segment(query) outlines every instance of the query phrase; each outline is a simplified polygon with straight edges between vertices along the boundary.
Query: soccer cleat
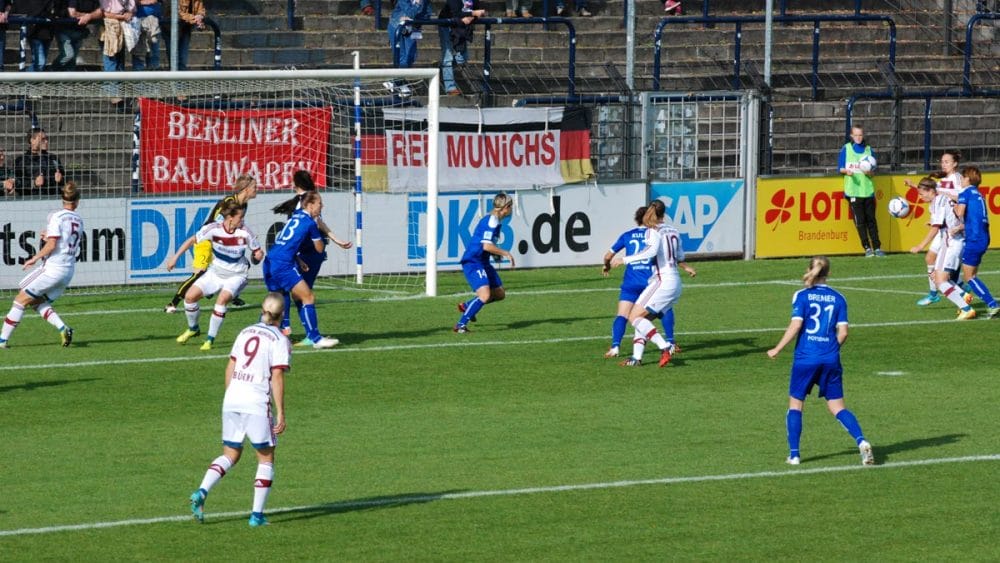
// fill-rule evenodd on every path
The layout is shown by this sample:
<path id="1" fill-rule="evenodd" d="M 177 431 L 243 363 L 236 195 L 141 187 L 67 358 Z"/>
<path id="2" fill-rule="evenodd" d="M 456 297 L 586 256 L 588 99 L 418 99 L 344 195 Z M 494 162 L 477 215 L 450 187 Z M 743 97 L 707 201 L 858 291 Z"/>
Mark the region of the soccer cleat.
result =
<path id="1" fill-rule="evenodd" d="M 976 311 L 970 308 L 969 310 L 965 311 L 960 311 L 955 320 L 961 321 L 973 319 L 976 317 Z"/>
<path id="2" fill-rule="evenodd" d="M 610 358 L 614 358 L 618 357 L 619 353 L 619 347 L 613 346 L 604 354 L 604 358 L 608 359 Z"/>
<path id="3" fill-rule="evenodd" d="M 469 333 L 470 331 L 466 325 L 462 324 L 456 324 L 453 328 L 453 332 L 458 333 Z"/>
<path id="4" fill-rule="evenodd" d="M 966 304 L 971 305 L 973 301 L 973 294 L 968 292 L 964 294 L 963 299 Z"/>
<path id="5" fill-rule="evenodd" d="M 294 344 L 295 347 L 310 347 L 314 345 L 315 343 L 309 338 L 307 337 L 302 340 Z"/>
<path id="6" fill-rule="evenodd" d="M 71 345 L 73 338 L 73 329 L 65 325 L 63 329 L 60 333 L 62 345 L 64 347 L 68 347 Z"/>
<path id="7" fill-rule="evenodd" d="M 800 465 L 800 458 L 796 456 L 794 457 L 792 456 L 788 456 L 790 457 L 786 458 L 785 462 L 790 465 Z"/>
<path id="8" fill-rule="evenodd" d="M 330 337 L 321 337 L 318 341 L 313 342 L 313 349 L 327 349 L 332 348 L 338 345 L 340 341 L 338 339 Z"/>
<path id="9" fill-rule="evenodd" d="M 163 308 L 164 312 L 168 314 L 172 314 L 176 312 L 177 308 L 174 304 L 170 303 Z"/>
<path id="10" fill-rule="evenodd" d="M 659 367 L 665 367 L 670 361 L 672 357 L 671 350 L 669 346 L 661 351 L 661 356 L 659 362 Z"/>
<path id="11" fill-rule="evenodd" d="M 929 293 L 915 303 L 919 306 L 926 306 L 935 303 L 939 302 L 941 298 L 939 293 Z"/>
<path id="12" fill-rule="evenodd" d="M 200 329 L 197 328 L 193 329 L 187 329 L 180 335 L 176 338 L 176 342 L 183 344 L 187 342 L 192 337 L 200 335 Z"/>
<path id="13" fill-rule="evenodd" d="M 880 249 L 876 249 L 874 252 L 874 256 L 877 257 L 886 257 L 886 254 Z"/>
<path id="14" fill-rule="evenodd" d="M 199 523 L 203 523 L 204 519 L 204 515 L 203 508 L 205 500 L 205 495 L 200 489 L 191 494 L 190 499 L 190 505 L 191 511 L 194 517 Z"/>
<path id="15" fill-rule="evenodd" d="M 991 307 L 987 309 L 987 319 L 991 319 L 995 317 L 1000 314 L 1000 306 L 996 307 Z"/>
<path id="16" fill-rule="evenodd" d="M 6 340 L 0 339 L 0 348 L 4 349 L 8 348 L 8 341 Z"/>
<path id="17" fill-rule="evenodd" d="M 861 456 L 862 464 L 867 466 L 870 465 L 874 465 L 875 461 L 873 453 L 871 444 L 866 440 L 862 440 L 858 445 L 859 451 Z"/>
<path id="18" fill-rule="evenodd" d="M 632 357 L 630 357 L 619 363 L 620 366 L 625 367 L 638 367 L 642 365 L 642 360 Z"/>
<path id="19" fill-rule="evenodd" d="M 261 513 L 252 513 L 249 519 L 248 523 L 250 527 L 258 527 L 268 525 L 269 523 L 265 516 Z"/>
<path id="20" fill-rule="evenodd" d="M 234 297 L 231 302 L 231 306 L 236 307 L 242 307 L 246 305 L 246 302 L 238 297 Z"/>
<path id="21" fill-rule="evenodd" d="M 213 341 L 211 340 L 207 340 L 198 348 L 202 351 L 211 351 L 213 346 Z"/>
<path id="22" fill-rule="evenodd" d="M 458 311 L 463 314 L 464 314 L 467 308 L 467 307 L 465 302 L 459 302 L 457 305 Z M 477 320 L 476 316 L 474 316 L 469 320 L 472 322 L 477 322 Z"/>

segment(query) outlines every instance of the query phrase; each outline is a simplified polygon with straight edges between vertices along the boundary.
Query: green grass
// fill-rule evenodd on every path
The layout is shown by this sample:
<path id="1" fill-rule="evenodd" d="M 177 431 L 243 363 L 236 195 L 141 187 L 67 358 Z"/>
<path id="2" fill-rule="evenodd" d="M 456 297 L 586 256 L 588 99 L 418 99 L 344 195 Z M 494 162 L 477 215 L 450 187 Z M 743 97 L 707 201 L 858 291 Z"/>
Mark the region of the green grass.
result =
<path id="1" fill-rule="evenodd" d="M 468 294 L 459 275 L 443 274 L 440 299 L 390 300 L 344 290 L 320 290 L 320 327 L 343 341 L 335 351 L 296 351 L 287 381 L 288 430 L 280 439 L 267 529 L 247 527 L 255 463 L 250 452 L 211 492 L 203 526 L 188 518 L 186 499 L 218 453 L 223 370 L 233 335 L 255 319 L 254 307 L 230 312 L 214 352 L 198 352 L 199 338 L 182 348 L 172 339 L 184 329 L 183 316 L 160 313 L 164 295 L 66 296 L 56 307 L 77 332 L 73 348 L 61 349 L 54 329 L 29 313 L 0 357 L 0 399 L 5 417 L 0 506 L 0 558 L 7 560 L 206 560 L 238 557 L 309 560 L 996 560 L 1000 558 L 996 476 L 1000 451 L 997 333 L 1000 320 L 956 323 L 952 305 L 913 306 L 926 289 L 921 258 L 904 254 L 883 259 L 834 258 L 831 283 L 848 297 L 852 327 L 844 353 L 846 400 L 875 446 L 878 468 L 861 468 L 854 443 L 814 396 L 806 402 L 801 467 L 785 466 L 784 418 L 791 348 L 772 362 L 764 353 L 783 332 L 806 260 L 698 262 L 699 277 L 687 280 L 677 311 L 677 334 L 683 351 L 670 366 L 626 369 L 604 359 L 619 282 L 601 278 L 598 267 L 502 272 L 510 298 L 485 308 L 470 334 L 454 335 L 455 303 Z M 1000 293 L 1000 253 L 986 256 L 983 279 Z M 254 304 L 264 293 L 256 286 L 245 297 Z"/>

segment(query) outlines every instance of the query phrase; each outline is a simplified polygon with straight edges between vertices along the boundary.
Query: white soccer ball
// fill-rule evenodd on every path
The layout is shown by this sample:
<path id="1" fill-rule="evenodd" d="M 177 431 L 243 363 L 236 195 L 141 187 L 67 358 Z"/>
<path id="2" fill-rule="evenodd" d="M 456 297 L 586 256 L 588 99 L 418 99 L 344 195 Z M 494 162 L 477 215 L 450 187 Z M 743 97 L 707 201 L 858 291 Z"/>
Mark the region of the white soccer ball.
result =
<path id="1" fill-rule="evenodd" d="M 877 167 L 877 163 L 876 159 L 872 156 L 866 154 L 859 162 L 859 167 L 861 171 L 866 173 L 875 170 Z"/>
<path id="2" fill-rule="evenodd" d="M 910 207 L 907 201 L 901 197 L 897 196 L 888 201 L 888 210 L 891 215 L 897 218 L 902 218 L 908 215 Z"/>

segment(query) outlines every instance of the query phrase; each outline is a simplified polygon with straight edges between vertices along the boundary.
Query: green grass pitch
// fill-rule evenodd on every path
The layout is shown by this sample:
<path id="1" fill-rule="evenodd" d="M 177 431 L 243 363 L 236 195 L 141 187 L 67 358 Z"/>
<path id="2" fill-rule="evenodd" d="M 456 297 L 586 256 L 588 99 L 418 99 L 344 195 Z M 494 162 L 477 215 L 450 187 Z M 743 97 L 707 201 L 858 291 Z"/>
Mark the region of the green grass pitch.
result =
<path id="1" fill-rule="evenodd" d="M 4 453 L 0 462 L 0 560 L 216 560 L 242 558 L 285 560 L 992 560 L 1000 559 L 998 380 L 1000 320 L 981 319 L 955 323 L 952 304 L 913 305 L 928 290 L 921 256 L 897 255 L 882 259 L 834 257 L 830 283 L 848 299 L 851 329 L 844 353 L 846 399 L 875 448 L 877 467 L 862 468 L 854 443 L 814 395 L 806 401 L 801 466 L 787 467 L 784 418 L 791 347 L 774 361 L 764 355 L 783 332 L 807 259 L 697 262 L 677 307 L 677 339 L 683 350 L 667 368 L 626 369 L 604 359 L 621 271 L 604 280 L 598 267 L 501 271 L 509 299 L 486 307 L 468 335 L 454 334 L 455 304 L 469 294 L 460 275 L 442 274 L 439 298 L 397 299 L 334 288 L 318 290 L 320 327 L 343 342 L 333 351 L 296 350 L 287 383 L 287 432 L 280 438 L 267 528 L 247 527 L 255 462 L 250 449 L 209 496 L 203 526 L 191 519 L 186 500 L 220 449 L 220 413 L 226 357 L 236 331 L 256 320 L 255 306 L 231 311 L 212 352 L 173 342 L 184 327 L 183 314 L 163 314 L 164 294 L 66 295 L 55 306 L 77 333 L 72 348 L 62 349 L 54 329 L 29 312 L 0 357 L 0 400 L 4 415 Z M 982 277 L 1000 295 L 1000 252 L 987 254 Z M 256 305 L 264 293 L 256 281 L 244 296 Z"/>

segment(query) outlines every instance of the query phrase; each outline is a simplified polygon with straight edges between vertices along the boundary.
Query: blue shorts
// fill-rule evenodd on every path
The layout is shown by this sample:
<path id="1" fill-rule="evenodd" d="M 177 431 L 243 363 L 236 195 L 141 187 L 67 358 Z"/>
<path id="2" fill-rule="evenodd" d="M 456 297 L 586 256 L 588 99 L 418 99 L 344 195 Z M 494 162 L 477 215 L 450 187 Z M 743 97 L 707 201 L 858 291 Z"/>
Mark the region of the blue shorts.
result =
<path id="1" fill-rule="evenodd" d="M 316 279 L 321 269 L 323 263 L 327 258 L 326 253 L 307 252 L 309 253 L 301 253 L 298 255 L 308 267 L 307 271 L 301 273 L 302 277 L 310 288 L 313 288 Z"/>
<path id="2" fill-rule="evenodd" d="M 842 381 L 843 369 L 840 361 L 826 363 L 814 364 L 807 364 L 793 361 L 789 386 L 789 396 L 803 402 L 814 386 L 819 386 L 819 396 L 829 401 L 844 398 Z"/>
<path id="3" fill-rule="evenodd" d="M 981 264 L 982 259 L 988 248 L 989 243 L 983 246 L 981 245 L 970 245 L 967 243 L 963 250 L 961 258 L 962 264 L 977 267 Z"/>
<path id="4" fill-rule="evenodd" d="M 502 287 L 502 282 L 496 270 L 491 264 L 473 263 L 467 263 L 463 262 L 462 265 L 463 272 L 470 287 L 475 291 L 482 286 L 487 285 L 491 288 L 495 288 Z"/>
<path id="5" fill-rule="evenodd" d="M 623 284 L 620 289 L 619 297 L 619 301 L 625 301 L 635 303 L 642 292 L 646 287 L 646 284 L 638 285 L 627 285 Z"/>
<path id="6" fill-rule="evenodd" d="M 276 264 L 266 257 L 262 267 L 265 284 L 269 291 L 291 291 L 292 288 L 304 279 L 299 270 L 296 264 Z"/>

